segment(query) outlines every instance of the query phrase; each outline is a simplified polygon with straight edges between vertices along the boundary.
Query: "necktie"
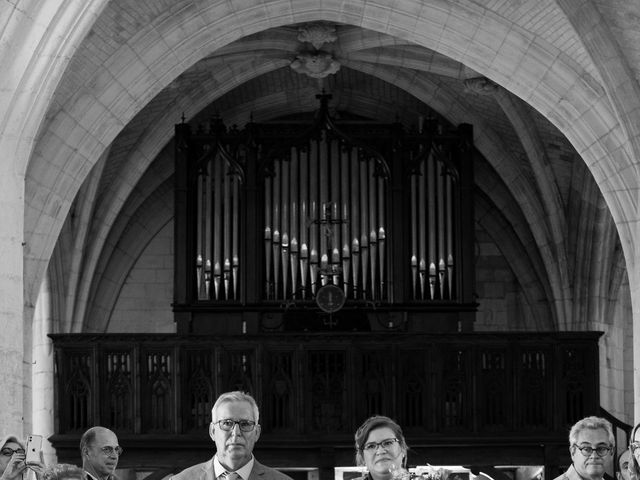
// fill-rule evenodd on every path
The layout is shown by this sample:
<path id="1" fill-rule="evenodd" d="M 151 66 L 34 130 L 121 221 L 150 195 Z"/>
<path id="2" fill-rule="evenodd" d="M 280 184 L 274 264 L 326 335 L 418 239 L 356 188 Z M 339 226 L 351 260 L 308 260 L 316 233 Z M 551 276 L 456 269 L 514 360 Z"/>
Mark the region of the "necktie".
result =
<path id="1" fill-rule="evenodd" d="M 242 480 L 242 478 L 238 473 L 234 472 L 225 472 L 219 477 L 223 480 Z"/>

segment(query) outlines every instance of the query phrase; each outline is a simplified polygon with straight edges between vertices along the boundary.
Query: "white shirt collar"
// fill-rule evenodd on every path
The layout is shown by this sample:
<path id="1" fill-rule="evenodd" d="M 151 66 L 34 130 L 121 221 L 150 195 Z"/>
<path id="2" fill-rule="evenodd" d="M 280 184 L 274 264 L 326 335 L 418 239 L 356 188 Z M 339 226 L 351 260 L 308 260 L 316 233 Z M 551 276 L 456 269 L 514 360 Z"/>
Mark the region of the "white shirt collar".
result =
<path id="1" fill-rule="evenodd" d="M 242 467 L 235 471 L 244 480 L 248 480 L 254 464 L 255 460 L 252 454 L 252 456 L 248 463 Z M 225 472 L 228 470 L 220 463 L 216 453 L 213 460 L 214 478 L 216 479 Z"/>

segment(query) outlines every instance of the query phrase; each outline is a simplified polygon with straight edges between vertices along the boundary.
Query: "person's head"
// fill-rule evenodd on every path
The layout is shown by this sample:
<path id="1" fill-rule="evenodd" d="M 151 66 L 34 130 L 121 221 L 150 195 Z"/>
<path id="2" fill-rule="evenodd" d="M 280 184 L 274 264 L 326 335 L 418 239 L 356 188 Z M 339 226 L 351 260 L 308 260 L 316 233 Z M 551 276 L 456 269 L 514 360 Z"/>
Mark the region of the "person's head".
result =
<path id="1" fill-rule="evenodd" d="M 25 446 L 23 442 L 19 440 L 16 436 L 12 435 L 8 435 L 0 439 L 0 476 L 3 474 L 8 464 L 12 457 L 16 453 L 25 456 Z"/>
<path id="2" fill-rule="evenodd" d="M 638 471 L 638 464 L 640 464 L 640 423 L 636 424 L 631 433 L 629 443 L 629 450 L 631 455 L 631 459 L 630 461 L 634 463 L 637 476 L 640 475 L 640 471 Z"/>
<path id="3" fill-rule="evenodd" d="M 606 467 L 606 462 L 613 453 L 615 445 L 615 439 L 611 424 L 605 419 L 599 417 L 591 416 L 578 421 L 571 429 L 569 435 L 570 451 L 573 465 L 579 475 L 586 479 L 599 479 L 603 477 Z"/>
<path id="4" fill-rule="evenodd" d="M 82 468 L 78 467 L 74 465 L 61 463 L 52 465 L 46 468 L 42 476 L 42 480 L 84 480 L 85 477 Z"/>
<path id="5" fill-rule="evenodd" d="M 365 465 L 372 477 L 376 479 L 390 477 L 389 468 L 392 464 L 398 467 L 404 467 L 406 463 L 407 452 L 408 448 L 400 426 L 390 418 L 385 416 L 371 416 L 358 429 L 355 434 L 356 464 L 360 466 Z"/>
<path id="6" fill-rule="evenodd" d="M 216 445 L 218 461 L 226 468 L 234 471 L 248 463 L 252 457 L 252 450 L 261 433 L 261 428 L 259 424 L 259 410 L 255 400 L 248 394 L 238 391 L 224 393 L 219 396 L 212 409 L 212 421 L 210 425 L 210 435 Z"/>
<path id="7" fill-rule="evenodd" d="M 631 456 L 630 451 L 631 450 L 627 449 L 622 451 L 618 458 L 618 471 L 616 474 L 617 480 L 630 480 L 628 468 Z"/>
<path id="8" fill-rule="evenodd" d="M 82 436 L 80 442 L 80 448 L 82 459 L 82 468 L 98 479 L 105 479 L 113 473 L 117 466 L 122 450 L 118 443 L 118 439 L 114 432 L 104 427 L 97 426 L 89 429 Z"/>

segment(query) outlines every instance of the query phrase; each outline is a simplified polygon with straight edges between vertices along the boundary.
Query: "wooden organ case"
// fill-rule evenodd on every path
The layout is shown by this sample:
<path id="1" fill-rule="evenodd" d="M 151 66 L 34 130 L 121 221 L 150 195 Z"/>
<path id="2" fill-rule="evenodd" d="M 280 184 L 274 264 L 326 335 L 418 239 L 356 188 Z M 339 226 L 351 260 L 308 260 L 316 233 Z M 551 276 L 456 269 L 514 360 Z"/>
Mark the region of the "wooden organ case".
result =
<path id="1" fill-rule="evenodd" d="M 312 121 L 293 120 L 246 125 L 245 129 L 226 128 L 219 118 L 193 132 L 188 124 L 176 125 L 175 270 L 174 310 L 179 334 L 221 334 L 297 331 L 359 331 L 385 330 L 425 332 L 471 331 L 476 306 L 473 302 L 473 152 L 471 127 L 464 124 L 453 130 L 434 120 L 422 121 L 418 132 L 409 132 L 397 123 L 384 124 L 360 119 L 337 119 L 329 114 L 330 95 L 318 95 L 321 104 Z"/>

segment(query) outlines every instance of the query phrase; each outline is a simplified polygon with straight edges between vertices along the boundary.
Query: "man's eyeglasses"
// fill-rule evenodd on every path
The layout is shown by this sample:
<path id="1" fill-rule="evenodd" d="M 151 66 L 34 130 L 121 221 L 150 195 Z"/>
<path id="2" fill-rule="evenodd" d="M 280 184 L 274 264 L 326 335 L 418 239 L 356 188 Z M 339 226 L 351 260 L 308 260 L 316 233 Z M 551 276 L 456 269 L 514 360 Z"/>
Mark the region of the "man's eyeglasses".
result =
<path id="1" fill-rule="evenodd" d="M 363 445 L 362 450 L 366 452 L 375 452 L 379 446 L 388 451 L 388 450 L 392 448 L 396 442 L 399 443 L 399 440 L 396 438 L 390 438 L 380 441 L 382 442 L 368 442 Z"/>
<path id="2" fill-rule="evenodd" d="M 633 452 L 640 447 L 640 442 L 634 442 L 630 443 L 629 447 L 631 451 L 632 452 Z"/>
<path id="3" fill-rule="evenodd" d="M 119 446 L 113 447 L 109 446 L 105 446 L 100 449 L 105 455 L 110 456 L 121 456 L 123 452 L 123 449 Z"/>
<path id="4" fill-rule="evenodd" d="M 11 456 L 15 453 L 21 454 L 25 454 L 25 450 L 21 448 L 15 449 L 16 450 L 9 448 L 11 447 L 5 447 L 1 449 L 0 450 L 0 454 L 4 456 Z"/>
<path id="5" fill-rule="evenodd" d="M 218 425 L 223 431 L 230 431 L 234 429 L 236 424 L 237 424 L 242 432 L 248 432 L 253 431 L 256 425 L 255 421 L 244 420 L 223 419 L 213 423 Z"/>
<path id="6" fill-rule="evenodd" d="M 603 457 L 611 451 L 611 447 L 607 446 L 601 446 L 594 448 L 590 446 L 580 446 L 573 444 L 580 451 L 583 456 L 587 457 L 591 456 L 594 450 L 599 457 Z"/>

